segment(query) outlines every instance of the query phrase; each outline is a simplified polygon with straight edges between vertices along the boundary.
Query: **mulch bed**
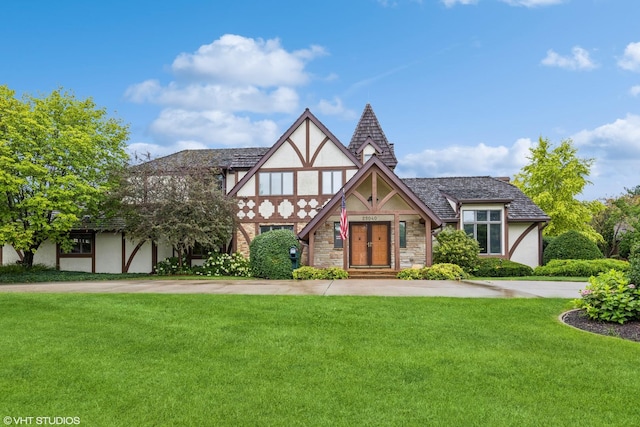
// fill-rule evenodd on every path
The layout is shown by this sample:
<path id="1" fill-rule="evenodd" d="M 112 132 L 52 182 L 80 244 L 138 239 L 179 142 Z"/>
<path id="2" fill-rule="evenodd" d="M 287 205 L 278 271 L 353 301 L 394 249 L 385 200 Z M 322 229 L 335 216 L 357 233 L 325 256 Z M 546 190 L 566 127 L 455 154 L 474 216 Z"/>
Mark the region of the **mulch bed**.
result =
<path id="1" fill-rule="evenodd" d="M 632 341 L 640 342 L 640 321 L 629 321 L 624 324 L 592 320 L 586 314 L 585 310 L 573 310 L 564 314 L 561 318 L 564 323 L 579 329 L 597 334 L 609 336 L 613 336 Z"/>

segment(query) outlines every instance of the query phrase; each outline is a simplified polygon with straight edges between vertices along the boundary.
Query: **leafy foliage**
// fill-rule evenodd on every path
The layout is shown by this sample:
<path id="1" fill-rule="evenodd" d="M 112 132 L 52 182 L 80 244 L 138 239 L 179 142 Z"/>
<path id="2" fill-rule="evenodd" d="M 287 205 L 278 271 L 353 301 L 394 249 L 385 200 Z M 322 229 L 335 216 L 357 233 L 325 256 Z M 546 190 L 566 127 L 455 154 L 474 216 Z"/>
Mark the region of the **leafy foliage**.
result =
<path id="1" fill-rule="evenodd" d="M 348 272 L 341 268 L 337 267 L 318 268 L 309 266 L 303 266 L 293 271 L 293 278 L 297 280 L 331 280 L 348 279 Z"/>
<path id="2" fill-rule="evenodd" d="M 159 261 L 154 268 L 155 273 L 162 276 L 188 274 L 192 274 L 191 268 L 185 264 L 180 263 L 179 257 L 170 257 L 162 261 Z"/>
<path id="3" fill-rule="evenodd" d="M 571 259 L 565 260 L 551 260 L 547 265 L 535 267 L 533 274 L 537 276 L 578 277 L 588 277 L 597 275 L 614 269 L 618 271 L 627 272 L 629 269 L 629 263 L 623 260 L 609 259 L 581 260 Z"/>
<path id="4" fill-rule="evenodd" d="M 499 258 L 481 258 L 473 270 L 473 275 L 480 277 L 516 277 L 529 276 L 533 274 L 533 269 L 527 265 L 526 265 L 512 261 Z"/>
<path id="5" fill-rule="evenodd" d="M 113 206 L 125 220 L 125 230 L 130 238 L 142 243 L 148 240 L 169 243 L 178 255 L 178 264 L 184 264 L 184 255 L 188 253 L 198 244 L 204 247 L 218 248 L 223 247 L 230 241 L 233 231 L 236 206 L 234 200 L 223 193 L 219 183 L 219 171 L 214 168 L 189 165 L 176 165 L 153 161 L 148 161 L 129 168 L 121 178 L 121 185 L 110 195 Z"/>
<path id="6" fill-rule="evenodd" d="M 615 270 L 611 270 L 606 273 L 602 273 L 597 276 L 592 276 L 589 281 L 589 285 L 581 292 L 582 298 L 573 301 L 576 308 L 583 308 L 591 319 L 613 322 L 617 322 L 622 324 L 628 321 L 640 318 L 640 291 L 635 284 L 630 284 L 628 279 L 624 273 Z"/>
<path id="7" fill-rule="evenodd" d="M 546 248 L 543 254 L 543 264 L 546 264 L 550 261 L 556 259 L 596 259 L 603 258 L 602 254 L 596 243 L 595 243 L 582 233 L 571 230 L 559 236 L 550 243 Z"/>
<path id="8" fill-rule="evenodd" d="M 434 264 L 430 267 L 426 267 L 419 269 L 412 268 L 401 270 L 397 275 L 397 279 L 408 280 L 459 280 L 468 278 L 469 276 L 459 265 L 448 263 L 437 263 L 439 264 Z"/>
<path id="9" fill-rule="evenodd" d="M 291 230 L 279 229 L 260 234 L 253 239 L 250 245 L 250 266 L 252 274 L 255 277 L 270 279 L 292 279 L 292 263 L 289 257 L 289 250 L 293 245 L 300 251 L 300 246 L 296 236 Z"/>
<path id="10" fill-rule="evenodd" d="M 629 278 L 631 282 L 635 284 L 640 285 L 640 244 L 636 244 L 632 249 L 629 261 L 630 263 L 630 267 L 628 273 Z"/>
<path id="11" fill-rule="evenodd" d="M 544 230 L 544 235 L 557 236 L 571 230 L 577 230 L 583 233 L 595 242 L 603 241 L 601 237 L 590 224 L 592 216 L 602 209 L 602 204 L 598 202 L 583 202 L 576 199 L 577 195 L 581 194 L 585 186 L 591 183 L 587 180 L 594 160 L 579 158 L 571 140 L 563 140 L 558 147 L 552 148 L 552 144 L 548 140 L 541 137 L 538 141 L 538 145 L 530 149 L 529 164 L 523 167 L 519 173 L 515 175 L 514 183 L 544 211 L 551 217 L 550 223 Z"/>
<path id="12" fill-rule="evenodd" d="M 631 249 L 635 242 L 640 242 L 640 185 L 633 189 L 626 189 L 626 193 L 616 198 L 610 198 L 605 201 L 605 207 L 602 211 L 595 215 L 592 221 L 592 227 L 602 235 L 604 239 L 600 246 L 604 255 L 608 257 L 618 255 L 624 258 L 628 257 Z"/>
<path id="13" fill-rule="evenodd" d="M 195 274 L 205 276 L 224 276 L 249 277 L 250 273 L 249 260 L 240 253 L 238 252 L 232 254 L 222 253 L 210 253 L 208 258 L 205 261 L 202 266 L 193 268 Z"/>
<path id="14" fill-rule="evenodd" d="M 458 265 L 467 272 L 471 272 L 478 261 L 478 255 L 480 251 L 478 242 L 474 239 L 466 234 L 463 230 L 456 230 L 450 227 L 447 227 L 435 236 L 438 243 L 434 248 L 433 253 L 433 259 L 434 263 L 450 263 Z"/>
<path id="15" fill-rule="evenodd" d="M 66 249 L 70 248 L 69 231 L 85 217 L 100 218 L 105 194 L 117 184 L 116 175 L 126 164 L 128 157 L 125 151 L 125 142 L 128 137 L 128 127 L 116 119 L 108 118 L 105 108 L 98 108 L 92 99 L 79 100 L 69 93 L 56 90 L 42 99 L 25 94 L 22 100 L 15 98 L 15 93 L 6 86 L 0 86 L 0 195 L 0 244 L 10 244 L 16 249 L 24 252 L 24 263 L 32 266 L 34 254 L 46 239 L 59 243 Z"/>

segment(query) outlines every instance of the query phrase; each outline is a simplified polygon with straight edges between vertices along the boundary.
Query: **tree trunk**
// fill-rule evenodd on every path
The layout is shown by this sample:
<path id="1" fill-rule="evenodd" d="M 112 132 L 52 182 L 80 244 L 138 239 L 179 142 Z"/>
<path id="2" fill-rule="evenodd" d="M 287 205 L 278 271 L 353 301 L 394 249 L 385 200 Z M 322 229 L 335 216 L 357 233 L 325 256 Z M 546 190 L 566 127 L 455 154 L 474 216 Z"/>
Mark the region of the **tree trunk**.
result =
<path id="1" fill-rule="evenodd" d="M 34 249 L 24 250 L 23 256 L 22 265 L 28 268 L 30 268 L 33 266 L 33 262 L 35 253 Z"/>

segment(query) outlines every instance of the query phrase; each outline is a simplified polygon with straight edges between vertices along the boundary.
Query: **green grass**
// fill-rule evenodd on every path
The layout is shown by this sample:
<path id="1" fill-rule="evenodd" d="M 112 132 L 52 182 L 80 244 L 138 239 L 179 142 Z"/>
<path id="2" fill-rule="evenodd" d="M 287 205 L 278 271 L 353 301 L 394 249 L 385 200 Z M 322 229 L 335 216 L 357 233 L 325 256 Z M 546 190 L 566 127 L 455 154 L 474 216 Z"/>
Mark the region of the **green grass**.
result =
<path id="1" fill-rule="evenodd" d="M 556 317 L 569 306 L 566 299 L 482 299 L 196 295 L 30 294 L 0 294 L 0 391 L 0 416 L 80 416 L 81 425 L 98 426 L 316 425 L 519 426 L 638 426 L 640 407 L 635 403 L 640 371 L 640 344 L 591 334 L 562 325 Z"/>
<path id="2" fill-rule="evenodd" d="M 147 274 L 131 273 L 120 274 L 98 273 L 93 273 L 69 271 L 59 271 L 51 268 L 40 266 L 35 266 L 27 270 L 21 266 L 13 265 L 11 266 L 0 266 L 0 284 L 5 283 L 31 283 L 54 282 L 81 281 L 100 281 L 104 280 L 137 279 L 141 279 L 148 278 L 153 276 Z"/>

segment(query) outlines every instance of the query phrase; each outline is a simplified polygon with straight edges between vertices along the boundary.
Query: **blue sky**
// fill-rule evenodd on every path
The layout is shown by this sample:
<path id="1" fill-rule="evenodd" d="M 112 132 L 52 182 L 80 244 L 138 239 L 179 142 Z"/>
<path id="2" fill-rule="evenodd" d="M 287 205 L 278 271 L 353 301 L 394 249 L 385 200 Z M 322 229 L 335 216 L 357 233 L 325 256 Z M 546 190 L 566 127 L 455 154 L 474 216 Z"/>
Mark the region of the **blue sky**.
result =
<path id="1" fill-rule="evenodd" d="M 89 97 L 131 126 L 130 149 L 160 156 L 186 148 L 271 146 L 307 107 L 344 143 L 348 144 L 366 102 L 371 104 L 390 142 L 394 142 L 399 163 L 396 172 L 403 177 L 464 176 L 476 175 L 513 176 L 527 161 L 528 149 L 542 136 L 555 144 L 572 137 L 580 157 L 595 159 L 590 184 L 581 197 L 588 200 L 618 195 L 640 183 L 640 2 L 633 0 L 458 0 L 191 1 L 169 2 L 124 0 L 96 1 L 6 0 L 3 4 L 3 23 L 0 28 L 0 82 L 19 93 L 40 95 L 62 86 L 81 98 Z"/>

